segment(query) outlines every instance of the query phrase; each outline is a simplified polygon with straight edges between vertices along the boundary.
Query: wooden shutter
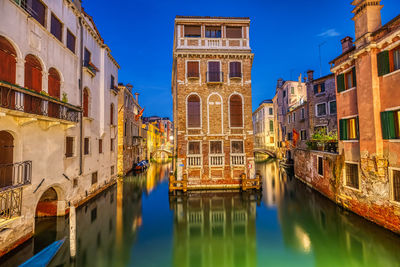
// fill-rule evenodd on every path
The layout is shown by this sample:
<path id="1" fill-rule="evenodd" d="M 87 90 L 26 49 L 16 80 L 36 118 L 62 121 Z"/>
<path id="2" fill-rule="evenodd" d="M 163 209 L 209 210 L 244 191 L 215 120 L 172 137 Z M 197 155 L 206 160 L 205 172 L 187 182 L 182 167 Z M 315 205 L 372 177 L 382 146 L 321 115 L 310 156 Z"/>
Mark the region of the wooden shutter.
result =
<path id="1" fill-rule="evenodd" d="M 341 74 L 337 76 L 337 92 L 341 92 L 345 90 L 345 75 L 343 74 Z"/>
<path id="2" fill-rule="evenodd" d="M 230 77 L 239 77 L 240 79 L 241 75 L 241 62 L 230 62 Z"/>
<path id="3" fill-rule="evenodd" d="M 238 95 L 232 95 L 230 99 L 230 126 L 233 127 L 243 127 L 242 101 L 241 97 Z"/>
<path id="4" fill-rule="evenodd" d="M 191 128 L 197 128 L 201 127 L 200 101 L 200 98 L 196 95 L 192 95 L 188 98 L 187 109 L 188 127 Z"/>
<path id="5" fill-rule="evenodd" d="M 187 71 L 188 77 L 199 77 L 199 62 L 197 61 L 190 61 L 188 62 L 187 63 Z"/>
<path id="6" fill-rule="evenodd" d="M 218 62 L 208 62 L 209 70 L 209 72 L 213 73 L 220 72 L 220 63 Z"/>
<path id="7" fill-rule="evenodd" d="M 54 68 L 52 68 L 49 70 L 48 83 L 48 91 L 50 96 L 60 99 L 60 78 L 57 72 Z"/>
<path id="8" fill-rule="evenodd" d="M 384 111 L 386 112 L 381 112 L 381 122 L 382 134 L 382 138 L 385 140 L 391 139 L 395 139 L 396 137 L 395 123 L 395 119 L 394 112 L 392 111 Z"/>
<path id="9" fill-rule="evenodd" d="M 377 55 L 378 72 L 378 76 L 382 76 L 389 73 L 390 71 L 389 52 L 390 51 L 385 50 L 378 54 Z"/>
<path id="10" fill-rule="evenodd" d="M 317 94 L 318 92 L 318 85 L 314 85 L 314 94 Z"/>
<path id="11" fill-rule="evenodd" d="M 73 155 L 73 137 L 66 137 L 66 157 L 72 157 Z"/>
<path id="12" fill-rule="evenodd" d="M 352 74 L 353 86 L 351 87 L 356 87 L 357 86 L 356 73 L 356 69 L 354 66 L 352 69 Z"/>
<path id="13" fill-rule="evenodd" d="M 359 119 L 358 115 L 355 119 L 356 131 L 356 136 L 358 140 L 360 139 L 359 124 Z"/>
<path id="14" fill-rule="evenodd" d="M 74 54 L 75 52 L 75 39 L 76 39 L 74 35 L 68 30 L 67 31 L 67 45 L 68 49 L 70 49 Z"/>
<path id="15" fill-rule="evenodd" d="M 341 119 L 340 121 L 339 119 L 340 140 L 348 140 L 347 131 L 347 120 L 345 119 Z"/>
<path id="16" fill-rule="evenodd" d="M 84 141 L 84 154 L 87 155 L 89 154 L 89 138 L 85 138 Z"/>
<path id="17" fill-rule="evenodd" d="M 10 43 L 3 37 L 0 36 L 0 80 L 15 84 L 16 74 L 16 53 L 14 49 Z"/>
<path id="18" fill-rule="evenodd" d="M 242 38 L 242 27 L 228 27 L 230 26 L 226 27 L 226 38 Z"/>
<path id="19" fill-rule="evenodd" d="M 201 35 L 201 26 L 193 26 L 185 25 L 184 28 L 184 36 L 187 37 L 200 37 Z"/>
<path id="20" fill-rule="evenodd" d="M 87 89 L 84 89 L 83 102 L 83 115 L 84 117 L 88 117 L 88 111 L 89 99 L 89 95 Z"/>

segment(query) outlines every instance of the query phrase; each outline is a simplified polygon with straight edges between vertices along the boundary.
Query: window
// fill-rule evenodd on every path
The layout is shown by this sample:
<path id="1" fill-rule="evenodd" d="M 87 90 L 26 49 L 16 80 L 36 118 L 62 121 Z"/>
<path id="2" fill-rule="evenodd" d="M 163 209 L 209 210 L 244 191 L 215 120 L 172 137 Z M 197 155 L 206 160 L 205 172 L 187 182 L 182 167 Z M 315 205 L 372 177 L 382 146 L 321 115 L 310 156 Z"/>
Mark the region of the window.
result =
<path id="1" fill-rule="evenodd" d="M 243 127 L 243 123 L 242 104 L 242 99 L 240 95 L 235 94 L 230 97 L 229 106 L 230 104 L 230 127 Z"/>
<path id="2" fill-rule="evenodd" d="M 389 51 L 387 50 L 383 51 L 377 55 L 378 67 L 378 76 L 382 76 L 394 71 L 399 70 L 400 68 L 400 46 L 397 47 Z"/>
<path id="3" fill-rule="evenodd" d="M 392 173 L 392 196 L 394 201 L 400 202 L 400 170 L 393 170 Z"/>
<path id="4" fill-rule="evenodd" d="M 359 183 L 358 168 L 358 164 L 351 163 L 347 163 L 345 164 L 345 168 L 346 186 L 348 186 L 357 189 L 359 189 Z"/>
<path id="5" fill-rule="evenodd" d="M 210 154 L 222 154 L 223 152 L 222 145 L 222 141 L 210 141 Z"/>
<path id="6" fill-rule="evenodd" d="M 226 29 L 226 38 L 242 38 L 242 27 L 235 27 L 227 26 Z"/>
<path id="7" fill-rule="evenodd" d="M 296 113 L 294 111 L 292 115 L 293 121 L 294 123 L 296 120 L 296 115 L 295 117 Z"/>
<path id="8" fill-rule="evenodd" d="M 241 68 L 241 62 L 230 62 L 230 72 L 229 74 L 230 78 L 240 78 L 242 77 Z"/>
<path id="9" fill-rule="evenodd" d="M 273 115 L 273 108 L 269 108 L 269 115 Z"/>
<path id="10" fill-rule="evenodd" d="M 103 140 L 101 139 L 99 139 L 99 153 L 103 153 Z"/>
<path id="11" fill-rule="evenodd" d="M 113 75 L 111 75 L 110 80 L 110 89 L 114 89 L 115 85 L 115 79 Z"/>
<path id="12" fill-rule="evenodd" d="M 317 104 L 316 107 L 316 115 L 317 117 L 324 116 L 325 116 L 327 112 L 326 107 L 326 103 L 319 103 L 321 104 Z"/>
<path id="13" fill-rule="evenodd" d="M 0 80 L 15 84 L 16 74 L 16 52 L 14 48 L 9 41 L 5 38 L 1 36 L 0 37 Z"/>
<path id="14" fill-rule="evenodd" d="M 333 101 L 329 102 L 329 113 L 332 114 L 336 114 L 337 112 L 337 110 L 336 101 Z"/>
<path id="15" fill-rule="evenodd" d="M 359 126 L 358 117 L 354 117 L 354 118 L 347 119 L 343 119 L 339 120 L 339 122 L 340 140 L 358 140 L 359 138 Z"/>
<path id="16" fill-rule="evenodd" d="M 114 125 L 114 105 L 115 104 L 111 103 L 110 108 L 110 125 Z M 126 129 L 125 127 L 125 131 L 126 133 Z"/>
<path id="17" fill-rule="evenodd" d="M 287 97 L 286 96 L 286 90 L 284 90 L 283 93 L 283 98 Z"/>
<path id="18" fill-rule="evenodd" d="M 115 171 L 115 167 L 113 166 L 111 166 L 111 170 L 109 171 L 111 171 L 111 175 L 113 175 Z"/>
<path id="19" fill-rule="evenodd" d="M 221 38 L 221 27 L 215 26 L 206 26 L 205 31 L 206 38 Z"/>
<path id="20" fill-rule="evenodd" d="M 201 26 L 197 26 L 185 25 L 184 28 L 184 36 L 187 37 L 194 37 L 196 38 L 201 37 Z"/>
<path id="21" fill-rule="evenodd" d="M 198 78 L 200 77 L 199 70 L 199 62 L 197 61 L 188 61 L 187 64 L 187 77 L 190 78 Z"/>
<path id="22" fill-rule="evenodd" d="M 301 140 L 307 140 L 307 134 L 306 130 L 301 130 L 300 135 L 301 133 Z"/>
<path id="23" fill-rule="evenodd" d="M 400 110 L 395 110 L 397 111 L 389 111 L 381 112 L 381 120 L 382 134 L 382 138 L 386 140 L 391 139 L 400 139 Z"/>
<path id="24" fill-rule="evenodd" d="M 30 54 L 25 57 L 25 61 L 24 82 L 26 88 L 39 92 L 42 90 L 42 68 L 39 60 L 34 56 Z M 31 97 L 27 95 L 24 95 L 24 98 L 28 98 L 26 100 Z M 25 101 L 27 103 L 32 101 Z"/>
<path id="25" fill-rule="evenodd" d="M 84 89 L 83 102 L 83 115 L 84 117 L 88 117 L 89 101 L 89 93 L 87 88 Z"/>
<path id="26" fill-rule="evenodd" d="M 75 53 L 76 37 L 69 31 L 71 30 L 67 30 L 67 48 L 73 52 L 74 53 Z"/>
<path id="27" fill-rule="evenodd" d="M 84 137 L 84 155 L 88 155 L 89 153 L 90 140 L 87 136 L 85 139 Z"/>
<path id="28" fill-rule="evenodd" d="M 288 122 L 290 125 L 291 121 L 291 117 L 292 119 L 291 114 L 289 114 L 288 117 Z"/>
<path id="29" fill-rule="evenodd" d="M 89 64 L 90 61 L 91 63 L 91 53 L 86 47 L 84 50 L 84 66 L 88 66 Z"/>
<path id="30" fill-rule="evenodd" d="M 287 138 L 290 142 L 291 141 L 293 137 L 292 132 L 290 132 L 287 134 Z"/>
<path id="31" fill-rule="evenodd" d="M 222 82 L 222 76 L 220 70 L 220 62 L 213 61 L 209 61 L 211 62 L 208 62 L 207 82 Z"/>
<path id="32" fill-rule="evenodd" d="M 26 6 L 25 8 L 28 13 L 43 26 L 45 27 L 45 14 L 46 8 L 44 4 L 41 1 L 37 0 L 30 0 L 32 1 L 27 1 L 25 2 Z"/>
<path id="33" fill-rule="evenodd" d="M 269 123 L 270 132 L 273 132 L 274 130 L 274 124 L 273 120 L 270 120 Z"/>
<path id="34" fill-rule="evenodd" d="M 350 89 L 356 87 L 356 71 L 354 66 L 349 72 L 342 74 L 338 75 L 337 78 L 337 89 L 338 93 L 345 91 Z"/>
<path id="35" fill-rule="evenodd" d="M 110 141 L 110 151 L 114 151 L 114 146 L 115 138 L 111 138 Z"/>
<path id="36" fill-rule="evenodd" d="M 50 32 L 60 41 L 62 41 L 62 24 L 58 18 L 52 13 L 51 16 L 51 27 Z"/>
<path id="37" fill-rule="evenodd" d="M 201 126 L 201 110 L 200 97 L 196 95 L 191 95 L 188 97 L 187 104 L 187 120 L 188 128 L 200 128 Z"/>
<path id="38" fill-rule="evenodd" d="M 188 144 L 188 154 L 191 155 L 200 155 L 201 153 L 200 146 L 200 142 L 189 141 Z"/>
<path id="39" fill-rule="evenodd" d="M 124 124 L 124 136 L 127 136 L 127 121 L 125 121 Z"/>
<path id="40" fill-rule="evenodd" d="M 294 91 L 294 87 L 291 87 L 291 94 L 292 94 L 296 93 Z"/>
<path id="41" fill-rule="evenodd" d="M 98 179 L 98 175 L 97 171 L 95 172 L 93 172 L 92 175 L 92 182 L 91 180 L 92 185 L 97 183 Z"/>
<path id="42" fill-rule="evenodd" d="M 323 157 L 317 156 L 317 165 L 318 175 L 323 176 Z"/>
<path id="43" fill-rule="evenodd" d="M 231 141 L 231 145 L 232 149 L 231 153 L 234 154 L 243 154 L 244 152 L 244 146 L 243 141 Z"/>
<path id="44" fill-rule="evenodd" d="M 270 138 L 270 143 L 274 143 L 274 137 L 272 135 Z"/>
<path id="45" fill-rule="evenodd" d="M 303 107 L 301 110 L 301 119 L 305 119 L 305 110 Z"/>
<path id="46" fill-rule="evenodd" d="M 72 137 L 66 137 L 66 151 L 65 155 L 68 159 L 68 157 L 73 157 L 74 153 L 73 154 L 74 144 L 74 138 Z"/>
<path id="47" fill-rule="evenodd" d="M 318 84 L 314 85 L 314 94 L 317 94 L 325 92 L 325 83 L 320 83 L 322 84 Z"/>

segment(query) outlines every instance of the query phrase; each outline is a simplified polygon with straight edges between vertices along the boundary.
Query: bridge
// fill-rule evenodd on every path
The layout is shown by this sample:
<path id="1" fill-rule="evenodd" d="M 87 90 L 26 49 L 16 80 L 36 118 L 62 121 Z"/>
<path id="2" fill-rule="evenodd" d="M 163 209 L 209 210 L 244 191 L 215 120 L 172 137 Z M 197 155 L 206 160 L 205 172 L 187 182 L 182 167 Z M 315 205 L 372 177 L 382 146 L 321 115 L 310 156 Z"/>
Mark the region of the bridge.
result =
<path id="1" fill-rule="evenodd" d="M 169 157 L 173 155 L 172 148 L 173 147 L 165 146 L 161 146 L 151 153 L 151 157 L 157 161 L 164 161 L 168 159 Z"/>
<path id="2" fill-rule="evenodd" d="M 276 157 L 276 153 L 274 148 L 270 147 L 255 147 L 254 150 L 254 154 L 265 154 L 269 156 L 274 158 Z"/>

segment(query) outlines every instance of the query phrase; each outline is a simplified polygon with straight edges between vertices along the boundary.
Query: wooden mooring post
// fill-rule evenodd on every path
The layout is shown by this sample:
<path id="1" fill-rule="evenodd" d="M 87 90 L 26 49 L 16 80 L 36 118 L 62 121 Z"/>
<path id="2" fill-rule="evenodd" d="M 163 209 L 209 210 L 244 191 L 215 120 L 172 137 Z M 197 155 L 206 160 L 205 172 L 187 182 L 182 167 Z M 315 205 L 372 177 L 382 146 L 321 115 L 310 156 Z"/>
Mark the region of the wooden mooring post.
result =
<path id="1" fill-rule="evenodd" d="M 171 172 L 169 176 L 169 192 L 171 193 L 176 191 L 180 191 L 187 192 L 187 174 L 183 174 L 183 179 L 181 180 L 177 180 L 173 172 Z"/>
<path id="2" fill-rule="evenodd" d="M 253 189 L 260 190 L 261 188 L 261 177 L 259 173 L 257 173 L 255 178 L 248 178 L 245 173 L 243 173 L 241 174 L 242 190 L 245 191 L 249 189 Z"/>

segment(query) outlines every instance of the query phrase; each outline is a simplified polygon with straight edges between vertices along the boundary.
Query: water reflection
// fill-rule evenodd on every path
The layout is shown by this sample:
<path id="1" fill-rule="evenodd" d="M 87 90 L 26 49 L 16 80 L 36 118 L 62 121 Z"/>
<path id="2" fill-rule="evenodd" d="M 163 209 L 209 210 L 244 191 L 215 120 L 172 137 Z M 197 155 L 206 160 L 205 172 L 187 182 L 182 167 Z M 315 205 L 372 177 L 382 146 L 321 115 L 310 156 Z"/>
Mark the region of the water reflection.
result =
<path id="1" fill-rule="evenodd" d="M 187 195 L 170 197 L 170 205 L 174 212 L 173 257 L 173 266 L 189 266 L 193 267 L 208 266 L 216 266 L 220 267 L 225 266 L 256 266 L 256 217 L 257 195 L 247 194 L 242 194 L 238 192 L 223 192 L 221 193 L 211 192 L 191 193 Z"/>

